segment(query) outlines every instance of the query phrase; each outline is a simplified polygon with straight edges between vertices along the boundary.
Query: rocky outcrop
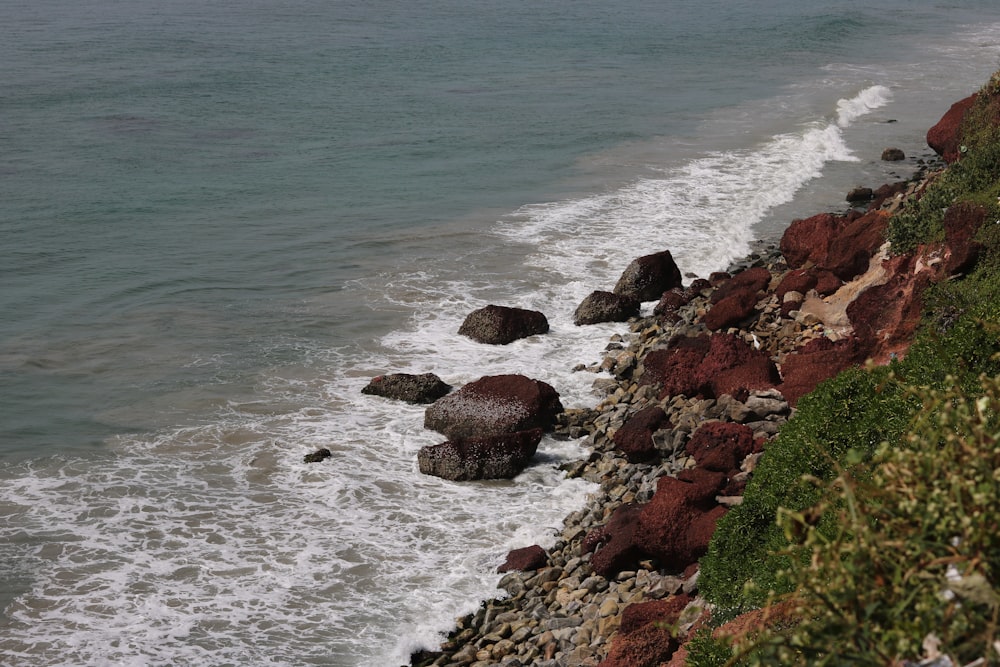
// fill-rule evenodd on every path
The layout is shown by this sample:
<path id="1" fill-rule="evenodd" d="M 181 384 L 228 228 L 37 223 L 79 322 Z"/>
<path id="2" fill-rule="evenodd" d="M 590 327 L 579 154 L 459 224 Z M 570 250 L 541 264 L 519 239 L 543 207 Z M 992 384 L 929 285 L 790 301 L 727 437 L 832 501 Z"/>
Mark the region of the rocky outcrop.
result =
<path id="1" fill-rule="evenodd" d="M 469 314 L 459 329 L 458 333 L 481 343 L 499 345 L 506 345 L 516 340 L 539 334 L 543 334 L 549 332 L 549 324 L 544 314 L 537 311 L 511 307 L 488 305 Z"/>
<path id="2" fill-rule="evenodd" d="M 774 387 L 780 381 L 776 366 L 765 351 L 755 349 L 742 339 L 732 334 L 716 334 L 711 336 L 703 335 L 696 337 L 680 337 L 673 339 L 667 348 L 651 351 L 644 359 L 643 372 L 639 380 L 641 384 L 659 385 L 661 398 L 677 395 L 716 397 L 726 394 L 737 394 Z"/>
<path id="3" fill-rule="evenodd" d="M 367 386 L 362 389 L 363 394 L 374 395 L 416 404 L 429 404 L 448 394 L 452 388 L 433 373 L 420 374 L 420 375 L 401 373 L 378 376 L 372 379 Z"/>
<path id="4" fill-rule="evenodd" d="M 520 375 L 500 375 L 483 377 L 440 399 L 426 410 L 424 426 L 445 435 L 452 440 L 457 440 L 507 434 L 536 428 L 549 429 L 554 425 L 556 417 L 563 409 L 558 393 L 549 384 Z"/>
<path id="5" fill-rule="evenodd" d="M 960 158 L 961 150 L 961 126 L 966 114 L 976 101 L 978 92 L 952 105 L 942 118 L 927 132 L 926 139 L 928 145 L 949 164 Z"/>
<path id="6" fill-rule="evenodd" d="M 844 281 L 852 279 L 867 269 L 870 258 L 884 242 L 889 216 L 884 210 L 874 210 L 864 214 L 853 212 L 843 216 L 824 214 L 794 221 L 782 236 L 780 247 L 791 268 L 800 268 L 808 262 L 817 267 L 831 272 Z"/>
<path id="7" fill-rule="evenodd" d="M 454 481 L 464 481 L 486 479 L 511 479 L 524 469 L 534 455 L 543 433 L 541 428 L 492 436 L 478 437 L 450 441 L 437 445 L 422 447 L 418 453 L 419 472 Z"/>
<path id="8" fill-rule="evenodd" d="M 594 291 L 584 299 L 574 312 L 574 322 L 577 326 L 607 322 L 623 322 L 640 314 L 641 303 L 635 297 L 603 291 Z"/>
<path id="9" fill-rule="evenodd" d="M 641 302 L 646 301 L 658 300 L 664 292 L 682 285 L 682 274 L 673 259 L 670 251 L 663 251 L 637 258 L 630 263 L 621 276 L 613 290 L 615 294 L 631 297 Z"/>

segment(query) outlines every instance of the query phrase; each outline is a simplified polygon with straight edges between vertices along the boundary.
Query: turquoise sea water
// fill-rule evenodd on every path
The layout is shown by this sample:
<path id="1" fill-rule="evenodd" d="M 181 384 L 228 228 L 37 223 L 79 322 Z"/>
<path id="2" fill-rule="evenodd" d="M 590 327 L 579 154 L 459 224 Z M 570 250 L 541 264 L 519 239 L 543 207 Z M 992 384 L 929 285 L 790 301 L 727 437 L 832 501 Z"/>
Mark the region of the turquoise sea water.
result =
<path id="1" fill-rule="evenodd" d="M 592 289 L 608 288 L 635 255 L 670 248 L 684 271 L 704 275 L 743 254 L 754 237 L 774 238 L 793 217 L 842 207 L 845 190 L 906 176 L 924 154 L 923 133 L 953 102 L 976 90 L 1000 64 L 1000 10 L 986 0 L 859 2 L 585 1 L 521 2 L 190 2 L 5 2 L 0 29 L 0 496 L 0 663 L 18 665 L 274 664 L 391 665 L 426 644 L 495 587 L 493 570 L 509 548 L 550 540 L 562 516 L 582 505 L 588 486 L 562 479 L 555 466 L 576 454 L 577 443 L 544 442 L 538 464 L 512 483 L 459 485 L 419 476 L 415 451 L 441 439 L 423 430 L 421 410 L 359 395 L 369 377 L 384 372 L 435 372 L 456 385 L 495 372 L 525 372 L 554 384 L 568 406 L 593 404 L 591 373 L 572 373 L 573 366 L 595 362 L 615 326 L 572 327 L 571 310 Z M 491 302 L 542 309 L 553 333 L 495 350 L 455 335 L 465 313 Z M 304 467 L 302 455 L 324 445 L 336 453 L 333 461 Z M 881 163 L 877 156 L 890 144 L 912 156 L 903 164 Z"/>

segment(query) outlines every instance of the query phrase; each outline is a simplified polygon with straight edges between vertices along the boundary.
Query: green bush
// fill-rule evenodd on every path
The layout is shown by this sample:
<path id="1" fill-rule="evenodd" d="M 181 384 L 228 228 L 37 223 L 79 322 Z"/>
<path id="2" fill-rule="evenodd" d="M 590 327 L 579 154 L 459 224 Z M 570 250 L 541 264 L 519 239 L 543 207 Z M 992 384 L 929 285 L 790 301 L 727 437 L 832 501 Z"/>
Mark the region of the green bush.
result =
<path id="1" fill-rule="evenodd" d="M 902 390 L 886 367 L 871 370 L 851 369 L 824 383 L 799 402 L 797 415 L 787 423 L 761 459 L 745 492 L 742 504 L 733 508 L 720 520 L 706 556 L 701 561 L 700 589 L 719 609 L 724 618 L 762 605 L 774 593 L 786 592 L 787 586 L 779 581 L 778 573 L 788 567 L 785 536 L 775 521 L 779 507 L 800 510 L 815 505 L 822 491 L 805 479 L 809 478 L 830 479 L 849 451 L 870 457 L 883 440 L 899 440 L 918 404 Z"/>
<path id="2" fill-rule="evenodd" d="M 793 545 L 788 551 L 787 588 L 795 591 L 801 622 L 793 628 L 762 634 L 753 645 L 739 647 L 750 664 L 857 665 L 883 666 L 924 657 L 926 639 L 937 638 L 941 652 L 960 665 L 982 658 L 988 666 L 1000 664 L 1000 655 L 994 647 L 1000 620 L 1000 538 L 996 508 L 1000 507 L 1000 378 L 982 378 L 980 389 L 972 397 L 958 387 L 946 391 L 919 390 L 922 405 L 903 446 L 882 445 L 871 461 L 841 471 L 833 483 L 820 484 L 821 500 L 807 512 L 781 511 L 781 524 Z M 835 532 L 816 525 L 815 517 L 836 514 Z"/>

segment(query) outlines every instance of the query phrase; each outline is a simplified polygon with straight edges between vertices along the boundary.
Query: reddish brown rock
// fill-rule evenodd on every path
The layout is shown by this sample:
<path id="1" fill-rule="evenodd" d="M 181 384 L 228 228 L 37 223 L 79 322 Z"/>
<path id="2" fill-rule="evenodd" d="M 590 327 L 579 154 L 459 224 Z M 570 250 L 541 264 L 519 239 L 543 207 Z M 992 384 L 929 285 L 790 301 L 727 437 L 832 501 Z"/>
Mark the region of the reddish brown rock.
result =
<path id="1" fill-rule="evenodd" d="M 758 301 L 757 290 L 750 288 L 742 288 L 731 293 L 726 297 L 714 304 L 704 317 L 703 322 L 708 329 L 712 331 L 723 330 L 737 325 L 753 317 L 756 313 L 755 307 Z"/>
<path id="2" fill-rule="evenodd" d="M 983 206 L 966 203 L 952 205 L 946 212 L 943 222 L 947 252 L 943 270 L 946 277 L 961 273 L 966 273 L 972 269 L 977 261 L 982 250 L 982 244 L 975 241 L 975 237 L 986 218 L 987 212 Z"/>
<path id="3" fill-rule="evenodd" d="M 966 114 L 976 101 L 978 92 L 954 104 L 944 115 L 927 133 L 926 139 L 929 146 L 948 163 L 956 161 L 960 157 L 961 137 L 961 126 Z"/>
<path id="4" fill-rule="evenodd" d="M 828 252 L 830 243 L 838 226 L 837 217 L 829 213 L 823 213 L 807 218 L 793 221 L 785 231 L 779 245 L 780 250 L 790 268 L 800 268 L 808 261 L 818 265 L 825 259 Z"/>
<path id="5" fill-rule="evenodd" d="M 710 298 L 710 302 L 714 304 L 738 292 L 749 290 L 755 293 L 767 288 L 772 278 L 771 273 L 764 267 L 755 267 L 740 272 L 720 285 Z"/>
<path id="6" fill-rule="evenodd" d="M 778 388 L 791 407 L 796 405 L 798 399 L 810 392 L 821 382 L 834 376 L 846 368 L 864 363 L 867 357 L 867 351 L 856 338 L 851 337 L 834 342 L 827 338 L 819 338 L 811 340 L 795 352 L 785 357 L 780 370 L 783 383 Z"/>
<path id="7" fill-rule="evenodd" d="M 450 441 L 437 445 L 422 447 L 418 453 L 418 465 L 421 473 L 455 481 L 464 481 L 484 479 L 511 479 L 524 469 L 534 455 L 543 433 L 539 427 L 531 430 L 481 437 Z"/>
<path id="8" fill-rule="evenodd" d="M 661 407 L 654 405 L 639 411 L 629 418 L 615 434 L 613 438 L 616 448 L 625 454 L 628 461 L 634 463 L 647 461 L 655 457 L 657 452 L 653 439 L 653 433 L 669 424 L 666 413 Z"/>
<path id="9" fill-rule="evenodd" d="M 550 429 L 555 423 L 556 415 L 564 411 L 557 392 L 547 383 L 520 375 L 500 375 L 483 377 L 440 399 L 426 410 L 424 423 L 425 427 L 442 433 L 452 440 L 517 432 L 535 428 Z"/>
<path id="10" fill-rule="evenodd" d="M 849 281 L 867 270 L 870 259 L 884 242 L 890 216 L 885 210 L 873 210 L 835 230 L 826 256 L 815 263 L 832 272 L 841 280 Z"/>
<path id="11" fill-rule="evenodd" d="M 650 623 L 658 623 L 667 627 L 676 624 L 687 605 L 691 602 L 691 598 L 685 594 L 678 594 L 667 599 L 631 604 L 626 607 L 622 613 L 618 632 L 627 635 Z"/>
<path id="12" fill-rule="evenodd" d="M 694 458 L 698 466 L 711 471 L 730 473 L 738 470 L 742 460 L 754 450 L 753 430 L 748 426 L 731 422 L 709 422 L 698 428 L 686 445 L 685 451 Z"/>
<path id="13" fill-rule="evenodd" d="M 797 292 L 804 295 L 810 290 L 816 287 L 818 280 L 815 270 L 807 269 L 797 269 L 788 272 L 782 279 L 776 288 L 775 293 L 779 301 L 783 301 L 786 293 L 791 292 Z"/>
<path id="14" fill-rule="evenodd" d="M 607 322 L 623 322 L 640 314 L 641 303 L 633 297 L 604 291 L 594 291 L 583 300 L 574 313 L 574 322 L 577 326 Z"/>
<path id="15" fill-rule="evenodd" d="M 497 573 L 504 573 L 510 571 L 525 571 L 536 570 L 546 565 L 548 558 L 546 551 L 540 545 L 532 545 L 532 546 L 511 550 L 508 554 L 505 562 L 497 568 Z"/>
<path id="16" fill-rule="evenodd" d="M 607 524 L 592 531 L 584 539 L 581 549 L 582 554 L 597 549 L 590 561 L 595 573 L 607 577 L 624 569 L 633 567 L 643 554 L 637 543 L 636 535 L 640 528 L 639 518 L 642 512 L 642 506 L 632 503 L 628 503 L 620 506 L 615 510 Z"/>
<path id="17" fill-rule="evenodd" d="M 643 360 L 644 371 L 640 378 L 640 384 L 661 385 L 660 398 L 681 395 L 693 396 L 699 394 L 701 382 L 699 371 L 700 366 L 711 345 L 709 336 L 704 335 L 696 337 L 679 337 L 671 341 L 668 348 L 650 351 Z"/>
<path id="18" fill-rule="evenodd" d="M 654 308 L 653 314 L 659 316 L 674 312 L 688 303 L 692 299 L 682 288 L 675 288 L 662 293 L 660 300 Z"/>
<path id="19" fill-rule="evenodd" d="M 658 624 L 648 624 L 628 635 L 617 634 L 611 642 L 611 646 L 605 659 L 600 663 L 599 667 L 656 667 L 669 660 L 679 646 L 679 642 L 673 637 L 669 628 L 663 627 Z"/>
<path id="20" fill-rule="evenodd" d="M 922 297 L 924 292 L 931 283 L 930 271 L 915 273 L 910 269 L 911 263 L 907 262 L 902 270 L 891 277 L 887 283 L 869 288 L 863 292 L 847 307 L 846 312 L 862 348 L 878 363 L 885 363 L 890 356 L 902 354 L 907 349 L 920 322 L 923 304 Z"/>
<path id="21" fill-rule="evenodd" d="M 640 257 L 632 261 L 623 273 L 613 290 L 615 294 L 631 297 L 639 301 L 650 301 L 659 299 L 663 293 L 671 289 L 682 285 L 682 276 L 669 251 L 664 251 Z"/>
<path id="22" fill-rule="evenodd" d="M 695 468 L 682 471 L 676 478 L 665 476 L 658 480 L 657 489 L 651 501 L 643 507 L 639 517 L 640 530 L 635 533 L 637 546 L 644 553 L 659 560 L 662 567 L 670 571 L 679 572 L 699 559 L 706 551 L 717 521 L 725 512 L 725 508 L 716 504 L 715 497 L 726 485 L 728 475 Z"/>
<path id="23" fill-rule="evenodd" d="M 700 393 L 707 397 L 716 397 L 726 394 L 736 396 L 755 390 L 774 388 L 780 380 L 777 368 L 766 352 L 754 349 L 741 338 L 731 334 L 715 334 L 710 337 L 709 348 L 697 371 Z"/>
<path id="24" fill-rule="evenodd" d="M 830 271 L 823 269 L 817 269 L 813 271 L 817 278 L 817 283 L 815 288 L 819 296 L 828 296 L 838 291 L 843 284 L 843 281 Z"/>
<path id="25" fill-rule="evenodd" d="M 505 345 L 519 339 L 548 332 L 549 324 L 544 314 L 533 310 L 493 305 L 488 305 L 469 314 L 457 332 L 481 343 L 500 345 Z"/>

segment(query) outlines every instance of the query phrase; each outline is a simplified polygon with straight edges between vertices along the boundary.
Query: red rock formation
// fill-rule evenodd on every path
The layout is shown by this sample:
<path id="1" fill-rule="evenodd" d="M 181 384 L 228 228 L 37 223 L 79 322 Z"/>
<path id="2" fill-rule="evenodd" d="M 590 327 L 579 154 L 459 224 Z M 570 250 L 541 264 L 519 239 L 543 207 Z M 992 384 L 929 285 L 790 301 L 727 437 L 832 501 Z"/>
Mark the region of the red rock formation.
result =
<path id="1" fill-rule="evenodd" d="M 767 288 L 772 278 L 771 273 L 764 267 L 755 267 L 740 272 L 727 281 L 722 282 L 710 298 L 710 302 L 714 304 L 726 298 L 735 293 L 749 290 L 755 293 Z"/>
<path id="2" fill-rule="evenodd" d="M 876 210 L 869 212 L 837 229 L 829 242 L 829 249 L 825 258 L 816 262 L 818 266 L 829 270 L 842 280 L 849 281 L 867 270 L 870 259 L 884 242 L 890 216 L 886 211 Z"/>
<path id="3" fill-rule="evenodd" d="M 686 445 L 685 451 L 694 458 L 698 466 L 707 470 L 728 473 L 736 472 L 744 458 L 753 451 L 755 443 L 752 429 L 746 425 L 729 422 L 709 422 L 698 428 Z"/>
<path id="4" fill-rule="evenodd" d="M 698 370 L 710 346 L 710 338 L 706 335 L 695 337 L 680 337 L 672 341 L 667 349 L 653 350 L 646 355 L 643 362 L 644 371 L 640 378 L 640 384 L 659 384 L 661 388 L 660 398 L 678 395 L 696 396 L 700 390 L 701 378 Z"/>
<path id="5" fill-rule="evenodd" d="M 978 98 L 978 92 L 952 105 L 937 124 L 928 130 L 926 138 L 928 145 L 948 163 L 956 161 L 960 157 L 961 137 L 961 126 L 966 114 Z"/>
<path id="6" fill-rule="evenodd" d="M 666 599 L 632 604 L 627 606 L 621 614 L 619 632 L 624 635 L 631 634 L 645 625 L 655 622 L 669 627 L 676 623 L 687 605 L 691 602 L 691 598 L 685 594 L 679 594 Z"/>
<path id="7" fill-rule="evenodd" d="M 712 331 L 722 330 L 739 324 L 755 315 L 755 307 L 758 301 L 757 291 L 750 288 L 742 288 L 730 294 L 713 305 L 703 319 L 705 326 Z"/>
<path id="8" fill-rule="evenodd" d="M 975 241 L 975 237 L 986 218 L 987 210 L 981 206 L 967 203 L 960 203 L 952 206 L 947 210 L 943 222 L 947 252 L 943 268 L 946 278 L 959 273 L 966 273 L 974 266 L 982 249 L 982 244 Z"/>
<path id="9" fill-rule="evenodd" d="M 657 667 L 662 663 L 670 659 L 679 646 L 679 642 L 672 636 L 670 629 L 659 624 L 648 624 L 628 635 L 617 635 L 613 641 L 606 658 L 600 663 L 599 667 Z"/>
<path id="10" fill-rule="evenodd" d="M 812 391 L 820 382 L 833 377 L 847 368 L 864 363 L 867 357 L 867 352 L 854 337 L 834 342 L 827 338 L 814 339 L 786 357 L 781 366 L 782 384 L 778 387 L 786 401 L 793 407 L 799 398 Z"/>
<path id="11" fill-rule="evenodd" d="M 625 454 L 629 462 L 634 463 L 651 460 L 657 453 L 653 439 L 653 433 L 662 428 L 670 426 L 666 414 L 661 407 L 655 405 L 643 409 L 631 416 L 615 434 L 613 438 L 616 448 Z"/>
<path id="12" fill-rule="evenodd" d="M 696 468 L 683 471 L 676 477 L 661 477 L 657 483 L 657 489 L 651 501 L 643 507 L 639 517 L 640 530 L 635 534 L 637 545 L 642 552 L 659 560 L 662 567 L 670 571 L 680 572 L 700 558 L 706 551 L 717 521 L 725 512 L 725 508 L 716 504 L 715 498 L 726 485 L 728 475 Z"/>
<path id="13" fill-rule="evenodd" d="M 838 218 L 830 213 L 822 213 L 808 218 L 793 221 L 785 231 L 779 245 L 780 250 L 790 268 L 801 268 L 807 261 L 818 265 L 825 259 L 829 249 L 829 245 L 838 226 Z"/>
<path id="14" fill-rule="evenodd" d="M 532 546 L 511 550 L 508 554 L 505 562 L 497 568 L 497 573 L 504 573 L 510 571 L 524 571 L 535 570 L 545 566 L 547 562 L 548 558 L 546 551 L 540 545 L 532 545 Z"/>

